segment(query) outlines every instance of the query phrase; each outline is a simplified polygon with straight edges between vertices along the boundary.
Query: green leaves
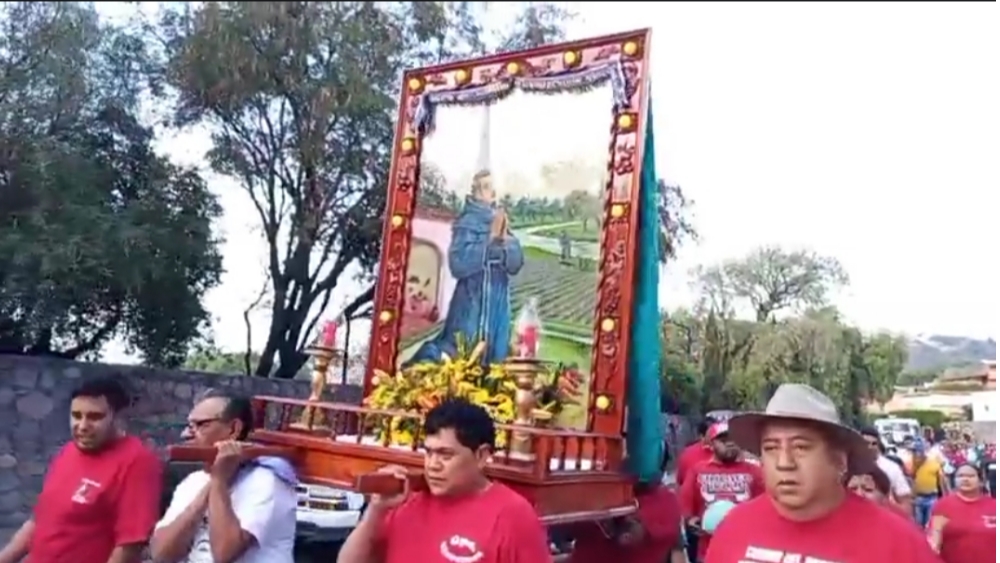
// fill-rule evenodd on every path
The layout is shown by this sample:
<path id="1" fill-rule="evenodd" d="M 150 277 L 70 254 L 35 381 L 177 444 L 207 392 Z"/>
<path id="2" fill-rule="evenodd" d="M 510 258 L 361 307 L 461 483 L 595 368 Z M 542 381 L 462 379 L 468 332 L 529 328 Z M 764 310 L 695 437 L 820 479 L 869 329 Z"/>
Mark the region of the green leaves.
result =
<path id="1" fill-rule="evenodd" d="M 95 353 L 111 336 L 122 336 L 152 364 L 178 364 L 207 316 L 200 303 L 205 291 L 217 283 L 222 265 L 210 224 L 221 211 L 199 175 L 172 165 L 152 151 L 153 132 L 140 122 L 138 102 L 146 88 L 152 61 L 148 58 L 145 39 L 128 29 L 101 24 L 90 6 L 73 3 L 9 3 L 0 8 L 0 20 L 11 32 L 0 52 L 0 223 L 0 352 L 76 356 Z"/>
<path id="2" fill-rule="evenodd" d="M 836 260 L 805 252 L 788 252 L 778 248 L 763 248 L 749 254 L 745 259 L 697 270 L 697 285 L 703 295 L 701 305 L 693 311 L 677 311 L 663 318 L 664 387 L 678 393 L 677 401 L 682 411 L 705 412 L 715 409 L 762 409 L 777 386 L 785 382 L 807 383 L 827 393 L 837 403 L 845 420 L 861 421 L 868 403 L 885 403 L 890 397 L 907 360 L 906 340 L 890 334 L 866 334 L 844 323 L 836 309 L 825 305 L 829 291 L 848 280 Z M 701 376 L 701 385 L 693 397 L 688 385 Z M 677 369 L 686 362 L 687 369 Z"/>
<path id="3" fill-rule="evenodd" d="M 165 41 L 167 80 L 179 96 L 174 118 L 179 124 L 202 123 L 212 127 L 214 146 L 208 157 L 214 171 L 237 179 L 255 206 L 270 256 L 268 270 L 273 298 L 271 326 L 255 372 L 263 376 L 292 377 L 306 359 L 301 352 L 333 292 L 353 269 L 369 280 L 378 258 L 400 76 L 405 69 L 481 53 L 486 44 L 477 10 L 462 2 L 209 2 L 167 10 L 158 28 Z M 561 11 L 540 5 L 529 8 L 539 12 L 516 29 L 510 47 L 559 39 Z M 365 311 L 374 293 L 369 289 L 346 306 L 350 316 Z"/>

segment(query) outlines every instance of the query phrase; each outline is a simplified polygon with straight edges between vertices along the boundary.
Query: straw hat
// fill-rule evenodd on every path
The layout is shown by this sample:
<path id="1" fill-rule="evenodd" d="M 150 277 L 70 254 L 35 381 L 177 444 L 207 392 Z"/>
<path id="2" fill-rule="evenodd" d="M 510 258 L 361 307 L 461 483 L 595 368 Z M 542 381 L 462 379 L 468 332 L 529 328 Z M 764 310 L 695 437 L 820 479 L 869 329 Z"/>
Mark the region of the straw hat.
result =
<path id="1" fill-rule="evenodd" d="M 807 422 L 825 427 L 837 446 L 848 454 L 848 462 L 852 471 L 866 471 L 876 464 L 876 460 L 860 433 L 841 422 L 836 406 L 826 395 L 808 385 L 787 383 L 780 385 L 768 403 L 764 412 L 758 412 L 739 414 L 728 421 L 729 436 L 739 447 L 755 455 L 760 455 L 761 433 L 766 422 L 778 420 Z"/>

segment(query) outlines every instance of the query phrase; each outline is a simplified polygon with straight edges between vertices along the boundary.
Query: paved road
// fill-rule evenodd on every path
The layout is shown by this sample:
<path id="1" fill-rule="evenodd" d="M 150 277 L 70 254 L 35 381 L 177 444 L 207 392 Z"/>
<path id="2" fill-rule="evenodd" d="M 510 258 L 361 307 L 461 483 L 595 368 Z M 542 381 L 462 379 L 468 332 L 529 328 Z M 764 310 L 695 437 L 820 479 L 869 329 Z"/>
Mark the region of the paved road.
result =
<path id="1" fill-rule="evenodd" d="M 531 247 L 538 248 L 557 255 L 561 255 L 561 248 L 558 238 L 538 235 L 536 233 L 578 225 L 580 221 L 571 221 L 569 222 L 529 227 L 514 230 L 513 234 L 520 242 L 523 247 Z M 600 259 L 599 245 L 595 242 L 573 241 L 572 246 L 572 253 L 575 258 Z"/>

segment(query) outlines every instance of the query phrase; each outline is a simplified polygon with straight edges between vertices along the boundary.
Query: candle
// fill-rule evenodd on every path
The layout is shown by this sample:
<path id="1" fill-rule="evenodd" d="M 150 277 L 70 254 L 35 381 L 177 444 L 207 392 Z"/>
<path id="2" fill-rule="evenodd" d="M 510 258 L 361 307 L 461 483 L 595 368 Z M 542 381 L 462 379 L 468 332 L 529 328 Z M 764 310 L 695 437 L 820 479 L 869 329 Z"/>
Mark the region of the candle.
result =
<path id="1" fill-rule="evenodd" d="M 336 321 L 327 321 L 324 325 L 321 340 L 321 346 L 328 348 L 335 348 L 336 340 L 337 325 Z"/>

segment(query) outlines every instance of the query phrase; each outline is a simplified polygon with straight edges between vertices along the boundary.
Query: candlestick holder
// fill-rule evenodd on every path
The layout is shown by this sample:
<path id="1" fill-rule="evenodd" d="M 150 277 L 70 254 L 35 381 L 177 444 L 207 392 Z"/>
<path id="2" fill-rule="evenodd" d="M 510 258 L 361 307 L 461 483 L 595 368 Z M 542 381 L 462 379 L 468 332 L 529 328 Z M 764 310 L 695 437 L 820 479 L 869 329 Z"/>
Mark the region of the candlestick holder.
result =
<path id="1" fill-rule="evenodd" d="M 540 376 L 547 371 L 549 362 L 533 358 L 510 358 L 503 364 L 506 372 L 513 380 L 517 389 L 514 396 L 515 410 L 515 417 L 514 424 L 522 426 L 536 426 L 536 415 L 540 412 L 537 395 Z M 512 452 L 523 455 L 530 455 L 532 451 L 531 437 L 529 433 L 514 431 L 511 436 L 510 448 Z"/>
<path id="2" fill-rule="evenodd" d="M 323 394 L 327 387 L 328 372 L 330 367 L 346 361 L 346 352 L 336 348 L 317 344 L 309 347 L 305 352 L 312 357 L 312 363 L 311 386 L 308 401 L 313 402 L 318 402 L 322 400 Z M 307 406 L 303 411 L 298 423 L 293 423 L 292 426 L 297 428 L 311 431 L 320 430 L 328 430 L 331 421 L 327 421 L 323 411 L 315 407 Z"/>

